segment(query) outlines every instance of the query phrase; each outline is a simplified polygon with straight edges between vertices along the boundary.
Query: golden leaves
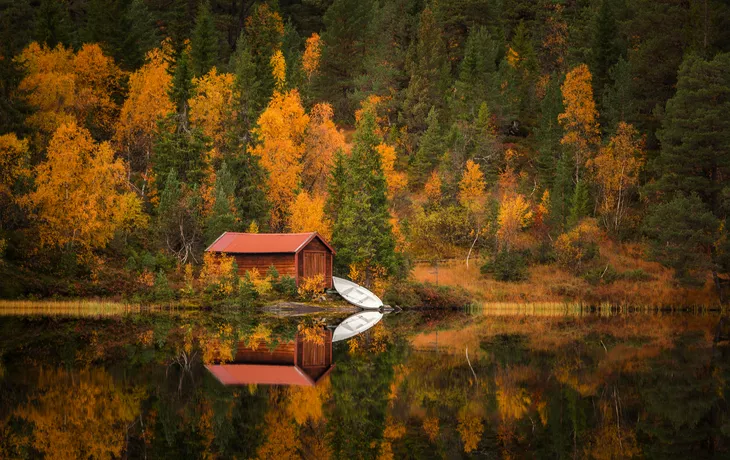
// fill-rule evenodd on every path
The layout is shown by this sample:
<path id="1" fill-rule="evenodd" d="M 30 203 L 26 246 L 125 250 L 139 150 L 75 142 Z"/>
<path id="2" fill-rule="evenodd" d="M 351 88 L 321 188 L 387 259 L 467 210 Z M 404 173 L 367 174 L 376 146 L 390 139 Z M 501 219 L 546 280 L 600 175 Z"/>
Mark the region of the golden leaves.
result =
<path id="1" fill-rule="evenodd" d="M 130 76 L 128 97 L 123 104 L 118 122 L 116 126 L 115 140 L 120 146 L 128 151 L 133 150 L 140 150 L 147 157 L 151 154 L 153 138 L 157 128 L 157 122 L 175 109 L 168 95 L 172 84 L 172 77 L 169 72 L 170 58 L 164 48 L 156 48 L 147 53 L 145 64 Z"/>
<path id="2" fill-rule="evenodd" d="M 302 184 L 306 190 L 319 194 L 325 193 L 328 174 L 336 151 L 340 149 L 345 149 L 345 139 L 343 133 L 336 126 L 333 120 L 334 113 L 331 105 L 327 103 L 318 103 L 310 110 L 310 120 L 306 130 L 305 141 L 305 152 L 302 159 L 303 166 L 302 175 Z"/>
<path id="3" fill-rule="evenodd" d="M 51 139 L 48 149 L 47 159 L 36 168 L 36 190 L 29 195 L 27 203 L 33 207 L 39 220 L 39 233 L 41 245 L 60 247 L 73 244 L 83 252 L 104 246 L 113 236 L 117 230 L 142 225 L 145 221 L 138 198 L 129 192 L 120 191 L 126 186 L 125 166 L 122 160 L 115 159 L 111 148 L 108 143 L 95 144 L 87 130 L 72 122 L 60 126 Z"/>
<path id="4" fill-rule="evenodd" d="M 575 150 L 577 164 L 582 166 L 592 153 L 600 141 L 600 133 L 597 119 L 598 114 L 593 97 L 593 90 L 591 84 L 592 77 L 587 65 L 582 64 L 569 71 L 561 88 L 565 108 L 565 112 L 558 115 L 558 120 L 564 129 L 564 137 L 560 140 L 562 144 L 571 146 Z"/>
<path id="5" fill-rule="evenodd" d="M 220 149 L 225 144 L 228 131 L 235 120 L 235 114 L 232 109 L 234 96 L 234 85 L 235 75 L 228 73 L 218 73 L 214 66 L 207 74 L 193 79 L 195 90 L 194 96 L 189 100 L 190 112 L 190 122 L 202 129 L 203 133 L 211 139 L 214 145 Z"/>
<path id="6" fill-rule="evenodd" d="M 290 214 L 288 218 L 288 223 L 289 229 L 293 232 L 310 232 L 315 231 L 328 240 L 331 238 L 331 223 L 327 218 L 325 211 L 325 198 L 321 195 L 311 195 L 305 191 L 301 191 L 297 196 L 290 210 Z"/>
<path id="7" fill-rule="evenodd" d="M 276 50 L 272 56 L 270 60 L 270 64 L 272 68 L 272 75 L 275 81 L 275 91 L 284 91 L 286 84 L 286 63 L 285 59 L 281 50 Z"/>
<path id="8" fill-rule="evenodd" d="M 478 164 L 471 160 L 467 160 L 466 168 L 459 184 L 459 202 L 467 209 L 471 212 L 475 212 L 483 206 L 486 198 L 484 175 Z"/>
<path id="9" fill-rule="evenodd" d="M 395 170 L 396 152 L 394 147 L 385 143 L 382 143 L 375 147 L 381 158 L 381 163 L 386 180 L 388 191 L 388 199 L 392 201 L 396 194 L 406 188 L 408 183 L 406 174 L 404 172 Z"/>
<path id="10" fill-rule="evenodd" d="M 26 70 L 26 75 L 20 83 L 18 88 L 24 100 L 38 110 L 28 118 L 28 123 L 46 133 L 51 133 L 60 125 L 74 120 L 81 122 L 92 120 L 95 125 L 103 129 L 110 129 L 115 118 L 117 107 L 111 96 L 120 89 L 119 82 L 122 73 L 111 58 L 104 54 L 98 44 L 85 44 L 75 55 L 72 49 L 60 45 L 52 49 L 34 42 L 29 45 L 14 59 Z"/>
<path id="11" fill-rule="evenodd" d="M 442 188 L 442 181 L 437 171 L 433 171 L 431 174 L 424 187 L 425 194 L 429 201 L 434 202 L 438 202 L 441 200 Z"/>
<path id="12" fill-rule="evenodd" d="M 507 196 L 501 201 L 498 216 L 498 224 L 497 237 L 504 246 L 508 249 L 516 243 L 516 239 L 520 231 L 528 226 L 532 218 L 533 213 L 530 209 L 530 205 L 522 195 L 517 194 Z"/>
<path id="13" fill-rule="evenodd" d="M 313 75 L 318 69 L 322 50 L 322 46 L 319 34 L 314 33 L 306 40 L 305 49 L 302 58 L 302 65 L 307 75 L 308 79 L 311 79 Z"/>
<path id="14" fill-rule="evenodd" d="M 302 168 L 301 161 L 305 150 L 304 137 L 305 131 L 309 122 L 309 117 L 302 106 L 298 91 L 294 90 L 284 93 L 275 92 L 268 106 L 259 118 L 257 126 L 254 130 L 254 134 L 260 142 L 250 152 L 260 157 L 262 166 L 268 171 L 268 198 L 272 205 L 271 220 L 271 225 L 274 230 L 282 230 L 286 215 L 294 200 L 299 185 Z"/>
<path id="15" fill-rule="evenodd" d="M 29 157 L 27 140 L 18 139 L 14 133 L 0 135 L 0 199 L 4 195 L 11 201 L 16 200 L 13 196 L 13 187 L 19 178 L 29 175 L 30 171 L 28 167 L 28 163 Z"/>

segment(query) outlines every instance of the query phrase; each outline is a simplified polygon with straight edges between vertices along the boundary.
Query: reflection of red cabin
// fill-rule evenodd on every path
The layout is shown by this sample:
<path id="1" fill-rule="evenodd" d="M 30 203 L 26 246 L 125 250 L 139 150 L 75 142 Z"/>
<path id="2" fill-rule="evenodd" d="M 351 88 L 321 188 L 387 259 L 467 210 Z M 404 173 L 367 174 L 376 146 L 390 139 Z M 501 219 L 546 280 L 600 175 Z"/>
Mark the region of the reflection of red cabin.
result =
<path id="1" fill-rule="evenodd" d="M 255 268 L 264 275 L 270 266 L 275 266 L 280 275 L 288 275 L 295 279 L 298 286 L 302 278 L 322 274 L 324 278 L 326 288 L 332 288 L 332 269 L 334 249 L 317 233 L 264 234 L 225 232 L 208 247 L 205 251 L 228 254 L 234 256 L 239 269 L 239 274 L 243 275 L 247 271 Z"/>
<path id="2" fill-rule="evenodd" d="M 324 342 L 319 344 L 303 340 L 302 336 L 298 334 L 294 341 L 279 344 L 273 349 L 268 347 L 266 343 L 262 341 L 249 347 L 243 341 L 239 342 L 237 352 L 233 362 L 224 364 L 205 366 L 223 385 L 236 385 L 259 384 L 313 386 L 326 377 L 334 366 L 332 362 L 332 332 L 323 328 L 323 334 Z"/>

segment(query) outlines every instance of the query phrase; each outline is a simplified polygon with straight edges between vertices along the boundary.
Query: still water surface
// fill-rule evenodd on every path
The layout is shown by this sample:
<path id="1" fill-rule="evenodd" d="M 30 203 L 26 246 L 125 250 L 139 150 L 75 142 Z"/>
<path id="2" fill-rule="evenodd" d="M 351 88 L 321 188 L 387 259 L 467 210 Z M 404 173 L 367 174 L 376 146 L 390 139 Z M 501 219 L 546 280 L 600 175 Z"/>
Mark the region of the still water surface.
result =
<path id="1" fill-rule="evenodd" d="M 0 317 L 0 458 L 303 458 L 314 459 L 337 458 L 730 458 L 730 345 L 714 341 L 720 316 L 711 314 L 553 315 L 490 315 L 457 312 L 409 311 L 387 315 L 364 333 L 332 343 L 333 331 L 349 315 L 324 311 L 296 317 L 288 313 L 128 310 L 86 316 L 73 309 L 59 314 L 18 309 Z"/>

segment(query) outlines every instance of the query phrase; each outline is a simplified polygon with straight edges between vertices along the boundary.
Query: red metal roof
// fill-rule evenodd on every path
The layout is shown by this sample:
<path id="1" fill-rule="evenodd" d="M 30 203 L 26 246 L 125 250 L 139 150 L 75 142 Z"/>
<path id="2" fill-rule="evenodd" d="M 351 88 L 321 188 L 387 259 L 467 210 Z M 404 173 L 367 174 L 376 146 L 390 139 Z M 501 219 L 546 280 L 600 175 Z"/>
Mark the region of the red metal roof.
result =
<path id="1" fill-rule="evenodd" d="M 297 366 L 275 365 L 247 364 L 226 364 L 224 365 L 207 365 L 206 367 L 222 384 L 227 385 L 264 384 L 277 385 L 287 385 L 314 386 L 315 382 Z"/>
<path id="2" fill-rule="evenodd" d="M 240 253 L 295 253 L 300 250 L 313 239 L 317 236 L 334 254 L 334 250 L 317 232 L 303 233 L 247 233 L 225 232 L 205 250 L 209 252 Z"/>

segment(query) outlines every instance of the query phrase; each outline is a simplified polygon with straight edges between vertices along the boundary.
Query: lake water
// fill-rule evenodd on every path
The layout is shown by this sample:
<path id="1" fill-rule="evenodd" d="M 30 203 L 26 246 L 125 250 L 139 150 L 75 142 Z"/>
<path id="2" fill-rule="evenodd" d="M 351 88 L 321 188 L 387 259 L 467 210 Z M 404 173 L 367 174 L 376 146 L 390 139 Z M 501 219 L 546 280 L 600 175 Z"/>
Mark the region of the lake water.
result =
<path id="1" fill-rule="evenodd" d="M 494 315 L 478 310 L 469 312 L 407 311 L 386 315 L 374 327 L 349 339 L 332 341 L 345 330 L 336 326 L 353 313 L 279 311 L 273 312 L 149 311 L 125 307 L 57 308 L 59 314 L 17 305 L 0 313 L 0 458 L 302 458 L 313 459 L 338 458 L 730 458 L 730 345 L 715 341 L 719 314 L 635 314 L 611 315 L 526 313 Z"/>

